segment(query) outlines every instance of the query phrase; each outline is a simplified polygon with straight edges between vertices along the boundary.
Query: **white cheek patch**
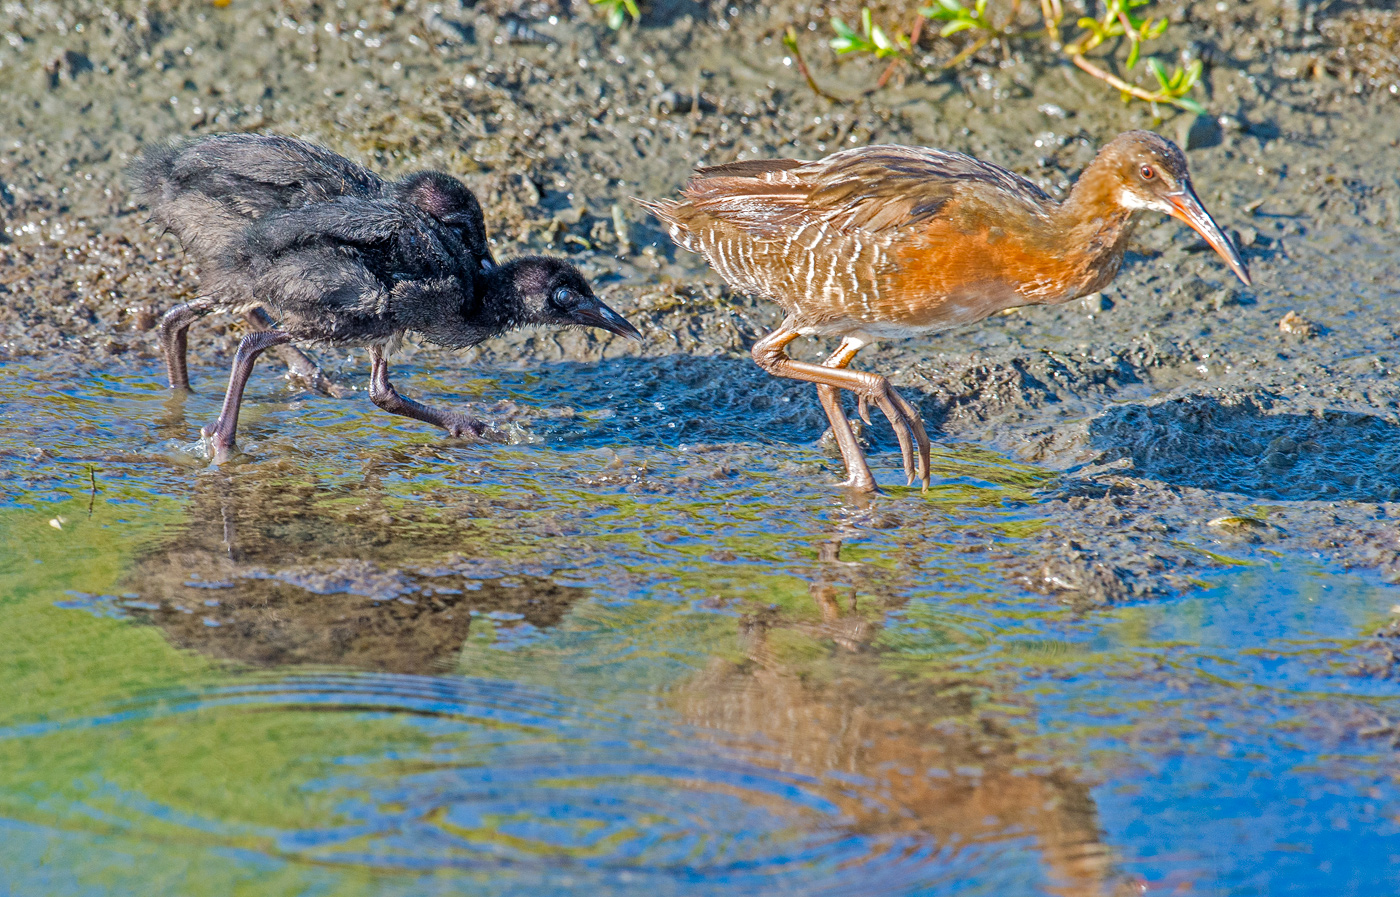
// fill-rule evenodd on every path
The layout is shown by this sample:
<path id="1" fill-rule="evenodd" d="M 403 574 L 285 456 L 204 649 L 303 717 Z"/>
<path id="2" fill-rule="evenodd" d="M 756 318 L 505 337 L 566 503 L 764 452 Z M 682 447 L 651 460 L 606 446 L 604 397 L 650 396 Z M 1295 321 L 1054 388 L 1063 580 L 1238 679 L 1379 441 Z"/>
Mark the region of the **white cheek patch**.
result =
<path id="1" fill-rule="evenodd" d="M 1120 207 L 1131 210 L 1139 210 L 1143 209 L 1159 211 L 1165 214 L 1171 214 L 1174 208 L 1168 203 L 1162 200 L 1141 196 L 1123 187 L 1119 192 L 1117 200 Z"/>

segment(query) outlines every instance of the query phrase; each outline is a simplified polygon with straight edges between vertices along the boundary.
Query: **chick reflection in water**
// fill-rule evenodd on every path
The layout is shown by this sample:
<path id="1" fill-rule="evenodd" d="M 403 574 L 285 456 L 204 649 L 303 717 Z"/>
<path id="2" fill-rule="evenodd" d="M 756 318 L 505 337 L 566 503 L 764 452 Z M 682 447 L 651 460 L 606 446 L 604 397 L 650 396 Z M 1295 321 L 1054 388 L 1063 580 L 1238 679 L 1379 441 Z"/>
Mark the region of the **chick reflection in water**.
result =
<path id="1" fill-rule="evenodd" d="M 473 616 L 485 614 L 511 622 L 494 624 L 552 628 L 587 591 L 536 577 L 514 576 L 506 580 L 492 561 L 462 556 L 462 548 L 478 540 L 471 518 L 491 511 L 474 507 L 464 495 L 448 512 L 424 522 L 411 513 L 388 514 L 395 497 L 385 490 L 373 465 L 362 483 L 331 488 L 316 485 L 308 472 L 295 475 L 253 466 L 232 477 L 220 475 L 197 479 L 187 526 L 178 537 L 141 557 L 122 585 L 140 597 L 120 608 L 128 616 L 160 627 L 172 643 L 208 656 L 257 666 L 332 665 L 392 673 L 429 674 L 450 670 L 469 634 Z"/>
<path id="2" fill-rule="evenodd" d="M 828 782 L 851 831 L 896 843 L 925 845 L 923 862 L 942 863 L 963 846 L 1034 839 L 1052 892 L 1070 897 L 1114 897 L 1130 884 L 1112 872 L 1089 788 L 1066 771 L 1027 766 L 1013 734 L 976 712 L 973 699 L 982 684 L 956 678 L 903 678 L 881 667 L 871 645 L 879 631 L 878 614 L 861 614 L 857 587 L 860 566 L 839 561 L 840 541 L 834 538 L 818 545 L 819 571 L 809 589 L 820 619 L 797 622 L 771 618 L 749 620 L 741 632 L 742 662 L 716 658 L 707 670 L 677 692 L 676 704 L 687 724 L 759 742 L 785 770 Z M 984 850 L 974 864 L 998 855 L 995 850 Z"/>

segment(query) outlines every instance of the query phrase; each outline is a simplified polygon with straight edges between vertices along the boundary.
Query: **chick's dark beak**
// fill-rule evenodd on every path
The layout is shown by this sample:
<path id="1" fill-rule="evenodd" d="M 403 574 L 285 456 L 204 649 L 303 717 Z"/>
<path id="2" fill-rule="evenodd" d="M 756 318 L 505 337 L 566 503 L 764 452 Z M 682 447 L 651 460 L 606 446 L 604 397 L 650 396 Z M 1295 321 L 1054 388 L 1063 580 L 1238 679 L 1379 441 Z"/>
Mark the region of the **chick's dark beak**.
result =
<path id="1" fill-rule="evenodd" d="M 1251 285 L 1251 278 L 1242 258 L 1234 244 L 1219 227 L 1204 207 L 1189 184 L 1185 184 L 1181 190 L 1166 197 L 1172 208 L 1171 215 L 1186 223 L 1202 236 L 1206 241 L 1227 263 L 1231 269 L 1246 286 Z"/>
<path id="2" fill-rule="evenodd" d="M 570 315 L 576 323 L 587 326 L 597 327 L 619 335 L 641 341 L 642 337 L 639 331 L 622 316 L 595 298 L 592 303 L 574 309 Z"/>

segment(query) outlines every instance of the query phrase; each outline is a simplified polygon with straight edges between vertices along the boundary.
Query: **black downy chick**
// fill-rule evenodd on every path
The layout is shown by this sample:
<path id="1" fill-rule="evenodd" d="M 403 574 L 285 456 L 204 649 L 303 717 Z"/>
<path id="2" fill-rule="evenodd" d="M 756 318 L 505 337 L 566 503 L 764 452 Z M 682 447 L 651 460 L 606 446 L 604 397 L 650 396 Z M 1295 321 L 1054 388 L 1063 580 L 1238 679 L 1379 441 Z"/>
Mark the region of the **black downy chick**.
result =
<path id="1" fill-rule="evenodd" d="M 347 162 L 337 170 L 343 182 L 355 180 L 353 195 L 332 184 L 326 168 L 340 157 L 301 143 L 314 154 L 312 175 L 300 182 L 286 169 L 281 189 L 274 183 L 263 192 L 245 190 L 240 182 L 211 177 L 209 190 L 177 192 L 158 218 L 189 241 L 200 263 L 208 310 L 244 310 L 261 305 L 271 311 L 279 328 L 251 332 L 239 345 L 219 421 L 206 431 L 217 459 L 232 451 L 243 390 L 259 353 L 294 341 L 368 346 L 372 361 L 370 397 L 380 408 L 439 426 L 453 435 L 482 432 L 483 425 L 465 415 L 430 408 L 400 396 L 389 382 L 386 355 L 408 332 L 440 345 L 461 349 L 513 328 L 531 325 L 597 326 L 621 335 L 640 337 L 630 323 L 598 300 L 581 274 L 564 260 L 530 256 L 496 267 L 487 249 L 479 205 L 467 188 L 448 176 L 428 171 L 375 191 L 360 174 L 376 177 Z M 268 211 L 270 201 L 297 193 L 297 205 Z M 168 331 L 183 335 L 187 322 Z M 241 226 L 233 226 L 232 215 L 243 215 Z M 272 178 L 259 173 L 259 183 L 270 184 Z"/>
<path id="2" fill-rule="evenodd" d="M 150 148 L 131 165 L 130 175 L 138 195 L 151 208 L 152 219 L 177 236 L 203 272 L 211 272 L 238 234 L 251 223 L 269 216 L 340 198 L 399 201 L 415 204 L 457 234 L 468 256 L 484 268 L 494 267 L 480 206 L 471 191 L 450 175 L 424 170 L 392 183 L 329 150 L 299 140 L 275 135 L 225 134 Z M 190 390 L 186 361 L 187 331 L 193 322 L 215 310 L 243 313 L 253 331 L 271 330 L 273 322 L 257 296 L 223 297 L 207 295 L 166 312 L 159 329 L 171 389 Z M 339 394 L 309 357 L 292 345 L 277 347 L 293 375 L 323 392 Z"/>

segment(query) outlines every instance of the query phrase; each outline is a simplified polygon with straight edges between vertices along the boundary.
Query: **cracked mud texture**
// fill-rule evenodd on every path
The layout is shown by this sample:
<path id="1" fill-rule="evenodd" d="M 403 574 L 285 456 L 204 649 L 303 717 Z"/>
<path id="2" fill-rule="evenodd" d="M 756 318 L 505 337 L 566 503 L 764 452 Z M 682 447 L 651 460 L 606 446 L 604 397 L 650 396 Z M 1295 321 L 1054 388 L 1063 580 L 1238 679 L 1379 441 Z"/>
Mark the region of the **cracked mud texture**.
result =
<path id="1" fill-rule="evenodd" d="M 813 158 L 841 147 L 886 141 L 954 148 L 1009 167 L 1061 195 L 1103 142 L 1129 127 L 1153 127 L 1187 145 L 1198 191 L 1219 222 L 1235 234 L 1256 281 L 1244 290 L 1196 235 L 1174 221 L 1146 219 L 1118 280 L 1103 295 L 1053 308 L 1023 309 L 925 339 L 867 349 L 858 365 L 888 373 L 921 407 L 938 439 L 975 443 L 1065 474 L 1040 496 L 1047 527 L 1043 555 L 1006 557 L 1007 568 L 1028 587 L 1086 605 L 1181 591 L 1222 559 L 1261 560 L 1280 550 L 1400 578 L 1400 392 L 1396 388 L 1400 205 L 1400 14 L 1394 4 L 1164 3 L 1179 51 L 1204 59 L 1207 119 L 1122 103 L 1099 83 L 1041 56 L 989 49 L 962 70 L 931 78 L 900 71 L 887 88 L 863 97 L 884 64 L 835 58 L 825 46 L 829 17 L 858 18 L 858 3 L 645 3 L 642 25 L 613 34 L 585 3 L 481 2 L 103 3 L 79 1 L 5 6 L 0 27 L 0 220 L 0 359 L 46 357 L 55 378 L 97 367 L 155 367 L 154 325 L 161 310 L 197 295 L 198 276 L 172 239 L 154 232 L 127 192 L 121 170 L 145 142 L 224 131 L 273 131 L 313 140 L 391 175 L 436 166 L 464 178 L 481 197 L 500 257 L 539 250 L 569 256 L 647 336 L 640 348 L 594 331 L 520 332 L 458 356 L 412 345 L 399 355 L 459 366 L 567 363 L 559 401 L 586 406 L 625 383 L 636 399 L 688 412 L 680 432 L 642 414 L 618 433 L 630 442 L 816 441 L 824 424 L 810 389 L 769 379 L 747 360 L 747 347 L 780 319 L 776 308 L 730 291 L 629 202 L 676 191 L 692 166 L 779 155 Z M 206 378 L 227 366 L 240 331 L 237 322 L 211 318 L 191 331 L 192 360 Z M 780 41 L 791 24 L 821 85 L 852 102 L 833 104 L 807 90 Z M 333 375 L 359 387 L 367 367 L 361 354 L 318 350 Z M 931 63 L 950 57 L 954 46 L 930 34 L 919 47 Z M 894 447 L 886 424 L 868 433 L 879 458 Z M 707 413 L 713 407 L 744 408 L 740 429 Z M 807 341 L 796 354 L 815 359 L 827 348 Z M 875 13 L 890 23 L 903 7 L 888 4 Z"/>

